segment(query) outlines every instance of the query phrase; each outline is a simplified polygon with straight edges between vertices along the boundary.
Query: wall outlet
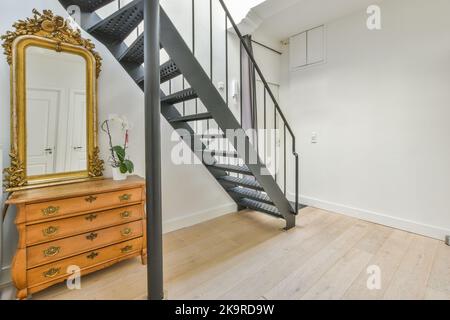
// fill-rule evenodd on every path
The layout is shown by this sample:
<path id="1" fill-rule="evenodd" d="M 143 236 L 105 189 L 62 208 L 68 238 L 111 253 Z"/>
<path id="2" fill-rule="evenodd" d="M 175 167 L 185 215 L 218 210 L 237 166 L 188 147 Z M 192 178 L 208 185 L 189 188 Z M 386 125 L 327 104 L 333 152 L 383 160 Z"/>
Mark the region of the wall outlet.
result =
<path id="1" fill-rule="evenodd" d="M 316 132 L 312 132 L 311 139 L 311 143 L 313 144 L 317 144 L 318 142 L 318 136 Z"/>

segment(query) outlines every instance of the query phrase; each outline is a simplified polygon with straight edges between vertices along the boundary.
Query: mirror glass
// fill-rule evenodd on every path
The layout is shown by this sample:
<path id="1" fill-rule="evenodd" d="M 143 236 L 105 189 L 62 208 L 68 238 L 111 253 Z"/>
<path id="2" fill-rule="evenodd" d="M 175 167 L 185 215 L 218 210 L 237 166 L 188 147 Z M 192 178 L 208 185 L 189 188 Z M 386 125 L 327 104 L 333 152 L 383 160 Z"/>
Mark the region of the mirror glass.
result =
<path id="1" fill-rule="evenodd" d="M 86 121 L 87 115 L 86 92 L 86 60 L 81 56 L 65 52 L 59 52 L 35 46 L 29 46 L 26 50 L 26 150 L 26 167 L 28 176 L 34 176 L 87 170 L 87 125 Z"/>

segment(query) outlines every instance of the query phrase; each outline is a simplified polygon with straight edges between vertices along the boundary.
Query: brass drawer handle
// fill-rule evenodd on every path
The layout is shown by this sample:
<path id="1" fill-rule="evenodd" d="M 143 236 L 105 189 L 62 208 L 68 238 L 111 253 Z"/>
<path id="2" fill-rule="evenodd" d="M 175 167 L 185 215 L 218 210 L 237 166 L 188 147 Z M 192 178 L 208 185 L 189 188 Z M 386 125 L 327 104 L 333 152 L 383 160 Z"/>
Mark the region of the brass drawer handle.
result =
<path id="1" fill-rule="evenodd" d="M 52 268 L 47 271 L 43 273 L 44 277 L 48 278 L 52 278 L 56 276 L 60 273 L 61 268 Z"/>
<path id="2" fill-rule="evenodd" d="M 132 233 L 132 229 L 130 228 L 124 228 L 121 232 L 122 236 L 127 236 L 131 234 Z"/>
<path id="3" fill-rule="evenodd" d="M 126 246 L 122 248 L 121 247 L 121 252 L 124 253 L 130 252 L 133 248 L 133 246 L 131 245 L 127 245 L 129 246 Z"/>
<path id="4" fill-rule="evenodd" d="M 91 214 L 87 216 L 86 215 L 85 219 L 91 222 L 97 218 L 97 214 Z"/>
<path id="5" fill-rule="evenodd" d="M 50 226 L 47 228 L 42 230 L 44 236 L 50 236 L 58 232 L 59 228 L 59 227 Z"/>
<path id="6" fill-rule="evenodd" d="M 90 253 L 88 256 L 87 254 L 87 258 L 92 260 L 96 258 L 99 254 L 98 252 L 94 252 Z"/>
<path id="7" fill-rule="evenodd" d="M 53 246 L 51 247 L 50 247 L 43 251 L 45 257 L 51 257 L 57 255 L 60 251 L 60 247 L 57 247 Z"/>
<path id="8" fill-rule="evenodd" d="M 59 210 L 59 207 L 51 206 L 48 207 L 41 210 L 44 216 L 48 216 L 56 214 Z"/>
<path id="9" fill-rule="evenodd" d="M 97 200 L 97 197 L 95 196 L 91 196 L 93 195 L 90 196 L 85 198 L 85 201 L 91 203 Z"/>
<path id="10" fill-rule="evenodd" d="M 130 194 L 124 194 L 120 196 L 119 195 L 119 200 L 122 201 L 127 201 L 131 199 L 132 195 Z"/>
<path id="11" fill-rule="evenodd" d="M 87 239 L 92 241 L 96 239 L 98 235 L 97 233 L 90 233 L 90 234 L 86 236 L 86 240 Z"/>
<path id="12" fill-rule="evenodd" d="M 132 213 L 129 211 L 125 211 L 121 213 L 120 216 L 124 219 L 131 217 Z"/>

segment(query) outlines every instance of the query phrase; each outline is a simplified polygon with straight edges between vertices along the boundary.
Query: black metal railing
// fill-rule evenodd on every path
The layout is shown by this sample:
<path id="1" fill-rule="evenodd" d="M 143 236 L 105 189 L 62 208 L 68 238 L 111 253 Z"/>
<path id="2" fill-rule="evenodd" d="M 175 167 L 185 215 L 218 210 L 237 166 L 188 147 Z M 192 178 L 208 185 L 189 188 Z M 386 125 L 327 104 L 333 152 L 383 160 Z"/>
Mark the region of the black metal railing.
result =
<path id="1" fill-rule="evenodd" d="M 228 21 L 230 22 L 234 30 L 240 41 L 241 46 L 245 51 L 252 64 L 252 65 L 264 87 L 263 111 L 264 123 L 264 129 L 267 129 L 267 94 L 268 94 L 274 106 L 274 123 L 275 135 L 278 128 L 277 118 L 281 118 L 282 122 L 280 128 L 282 128 L 283 134 L 283 190 L 286 196 L 287 188 L 287 151 L 286 130 L 289 134 L 292 142 L 292 156 L 294 157 L 295 175 L 294 187 L 295 189 L 295 210 L 297 213 L 299 206 L 299 183 L 298 179 L 299 161 L 299 156 L 296 150 L 296 139 L 292 129 L 289 124 L 276 99 L 268 83 L 265 78 L 250 49 L 238 27 L 223 0 L 218 0 L 220 3 L 226 15 L 225 24 L 225 32 L 228 33 Z M 228 103 L 228 49 L 227 51 L 226 57 L 227 73 L 226 81 L 227 91 L 227 105 Z M 265 146 L 264 151 L 264 161 L 267 161 L 267 149 Z M 274 175 L 276 181 L 277 179 L 277 164 L 275 164 L 275 170 Z M 275 146 L 275 155 L 274 159 L 276 162 L 277 156 L 277 146 Z M 256 119 L 258 116 L 257 107 L 256 109 Z M 242 99 L 241 101 L 241 116 L 242 114 Z M 257 149 L 259 145 L 259 142 L 257 142 Z M 258 123 L 257 118 L 255 123 Z M 240 63 L 242 67 L 242 60 Z"/>
<path id="2" fill-rule="evenodd" d="M 255 117 L 256 140 L 254 146 L 263 163 L 269 168 L 268 163 L 271 159 L 273 166 L 273 176 L 287 198 L 288 165 L 288 152 L 293 160 L 291 168 L 293 172 L 293 186 L 295 190 L 294 200 L 295 204 L 293 209 L 298 213 L 299 205 L 299 156 L 296 151 L 296 139 L 293 131 L 279 105 L 272 90 L 254 56 L 223 0 L 208 0 L 209 7 L 200 12 L 206 12 L 210 17 L 200 16 L 199 5 L 196 0 L 191 0 L 191 24 L 189 28 L 192 33 L 191 44 L 192 53 L 199 59 L 203 58 L 210 61 L 202 61 L 206 72 L 213 83 L 214 79 L 215 53 L 219 50 L 214 47 L 214 39 L 218 39 L 214 33 L 215 31 L 213 27 L 217 21 L 213 21 L 216 7 L 223 13 L 225 60 L 218 63 L 225 63 L 225 88 L 225 92 L 222 96 L 227 106 L 230 107 L 230 77 L 229 72 L 230 68 L 229 45 L 229 27 L 231 26 L 239 40 L 239 75 L 240 79 L 239 86 L 239 115 L 235 115 L 242 125 L 243 113 L 243 76 L 242 71 L 243 57 L 242 53 L 245 53 L 255 74 L 263 87 L 263 101 L 257 101 L 257 96 L 253 96 Z M 208 120 L 200 127 L 198 121 L 194 125 L 194 131 L 202 135 L 206 126 L 206 133 L 211 133 L 213 120 Z M 267 130 L 274 129 L 275 140 L 272 155 L 268 155 L 268 137 Z M 196 39 L 197 32 L 208 33 L 208 37 L 204 34 L 204 39 L 208 38 L 209 42 L 208 49 L 199 46 L 205 45 Z M 199 31 L 196 25 L 197 19 L 210 19 L 204 22 L 205 28 Z M 203 112 L 200 107 L 201 102 L 196 98 L 194 115 Z M 186 105 L 183 101 L 179 112 L 186 116 Z M 174 91 L 171 79 L 168 83 L 169 95 Z M 230 143 L 220 144 L 226 151 L 230 151 Z M 185 89 L 188 84 L 182 74 L 182 89 Z M 224 158 L 227 164 L 240 160 Z M 262 134 L 260 134 L 258 119 L 262 120 Z M 293 148 L 288 151 L 288 135 Z M 221 134 L 218 125 L 216 134 Z M 259 146 L 261 140 L 264 147 Z M 241 174 L 233 174 L 241 178 Z M 204 53 L 209 49 L 209 54 Z M 211 143 L 208 139 L 207 146 Z M 269 105 L 273 106 L 273 114 L 272 109 Z M 203 53 L 203 57 L 198 57 Z M 276 138 L 280 138 L 279 143 Z M 243 164 L 241 160 L 238 164 Z"/>

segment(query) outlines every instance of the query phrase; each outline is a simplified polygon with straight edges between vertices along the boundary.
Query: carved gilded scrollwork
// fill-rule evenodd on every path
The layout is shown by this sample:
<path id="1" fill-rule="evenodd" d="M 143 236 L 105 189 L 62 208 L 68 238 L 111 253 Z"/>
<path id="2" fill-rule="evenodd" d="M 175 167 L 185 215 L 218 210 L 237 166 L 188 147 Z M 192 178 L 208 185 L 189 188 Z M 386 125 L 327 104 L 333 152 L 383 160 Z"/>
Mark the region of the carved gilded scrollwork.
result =
<path id="1" fill-rule="evenodd" d="M 10 155 L 11 163 L 10 167 L 4 169 L 3 172 L 5 175 L 5 181 L 4 186 L 6 189 L 13 188 L 21 187 L 27 184 L 25 173 L 24 166 L 22 162 L 18 158 L 16 152 L 12 151 L 9 155 Z"/>
<path id="2" fill-rule="evenodd" d="M 100 151 L 98 147 L 95 147 L 93 153 L 89 159 L 89 166 L 90 170 L 89 175 L 92 177 L 97 177 L 102 176 L 104 168 L 104 162 L 100 157 Z"/>
<path id="3" fill-rule="evenodd" d="M 0 39 L 4 41 L 2 45 L 9 64 L 12 64 L 13 41 L 18 37 L 26 35 L 34 35 L 50 39 L 57 41 L 56 48 L 62 43 L 68 43 L 74 45 L 83 47 L 92 53 L 96 61 L 96 70 L 97 78 L 100 73 L 102 60 L 99 54 L 94 50 L 95 46 L 90 39 L 85 39 L 81 37 L 81 33 L 79 29 L 73 29 L 70 25 L 69 21 L 60 16 L 54 15 L 51 10 L 43 10 L 42 14 L 38 10 L 34 9 L 32 18 L 28 18 L 24 20 L 20 20 L 13 24 L 15 31 L 9 31 L 4 35 L 0 37 Z"/>

